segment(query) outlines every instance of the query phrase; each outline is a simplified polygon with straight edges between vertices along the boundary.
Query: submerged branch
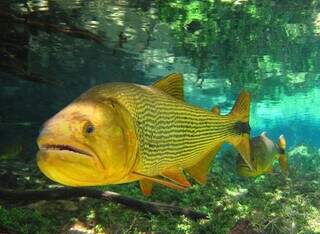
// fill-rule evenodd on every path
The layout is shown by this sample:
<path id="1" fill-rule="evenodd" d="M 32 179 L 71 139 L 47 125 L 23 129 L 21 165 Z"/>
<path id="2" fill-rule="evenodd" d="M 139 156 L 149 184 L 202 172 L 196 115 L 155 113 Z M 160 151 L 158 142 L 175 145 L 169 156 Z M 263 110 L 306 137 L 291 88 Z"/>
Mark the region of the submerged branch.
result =
<path id="1" fill-rule="evenodd" d="M 187 208 L 183 208 L 162 203 L 154 202 L 149 202 L 132 198 L 125 196 L 119 194 L 114 192 L 108 191 L 101 191 L 96 189 L 82 188 L 60 188 L 41 190 L 32 190 L 20 191 L 5 189 L 0 188 L 0 200 L 15 201 L 25 201 L 28 203 L 30 203 L 41 200 L 52 200 L 65 199 L 79 197 L 88 197 L 92 198 L 99 199 L 123 205 L 131 209 L 143 212 L 155 214 L 161 214 L 167 212 L 169 212 L 174 215 L 183 215 L 194 220 L 207 218 L 207 215 L 203 213 L 197 212 Z"/>
<path id="2" fill-rule="evenodd" d="M 13 14 L 6 12 L 0 10 L 0 20 L 5 20 L 5 21 L 14 23 L 19 24 L 24 24 L 32 28 L 33 28 L 47 32 L 58 32 L 63 33 L 67 35 L 79 38 L 87 39 L 88 40 L 92 40 L 97 43 L 102 44 L 103 40 L 101 37 L 89 31 L 70 26 L 54 24 L 30 19 L 28 16 L 24 17 L 19 17 Z"/>
<path id="3" fill-rule="evenodd" d="M 16 59 L 14 55 L 9 53 L 5 48 L 0 48 L 0 64 L 1 71 L 11 74 L 13 74 L 21 78 L 21 79 L 39 83 L 44 83 L 49 84 L 60 85 L 63 83 L 57 80 L 52 80 L 43 78 L 39 75 L 29 71 L 26 65 L 21 62 L 20 60 Z"/>

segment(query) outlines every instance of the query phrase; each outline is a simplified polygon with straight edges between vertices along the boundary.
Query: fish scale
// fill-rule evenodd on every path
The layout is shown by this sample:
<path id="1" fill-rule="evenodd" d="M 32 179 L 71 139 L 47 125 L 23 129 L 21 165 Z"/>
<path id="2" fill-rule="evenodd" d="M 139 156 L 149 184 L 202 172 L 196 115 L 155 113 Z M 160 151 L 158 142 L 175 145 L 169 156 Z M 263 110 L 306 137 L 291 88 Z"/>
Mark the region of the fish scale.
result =
<path id="1" fill-rule="evenodd" d="M 160 171 L 172 166 L 177 165 L 183 168 L 187 168 L 200 160 L 199 155 L 203 153 L 214 146 L 213 142 L 217 140 L 227 139 L 228 136 L 233 134 L 232 129 L 237 120 L 232 118 L 224 117 L 217 118 L 212 113 L 194 106 L 188 105 L 170 96 L 163 92 L 139 85 L 118 83 L 98 88 L 105 90 L 103 95 L 117 100 L 127 109 L 134 119 L 136 123 L 136 128 L 139 145 L 138 155 L 137 155 L 139 163 L 136 170 L 139 173 L 151 176 L 157 175 Z M 93 89 L 92 93 L 98 92 Z"/>

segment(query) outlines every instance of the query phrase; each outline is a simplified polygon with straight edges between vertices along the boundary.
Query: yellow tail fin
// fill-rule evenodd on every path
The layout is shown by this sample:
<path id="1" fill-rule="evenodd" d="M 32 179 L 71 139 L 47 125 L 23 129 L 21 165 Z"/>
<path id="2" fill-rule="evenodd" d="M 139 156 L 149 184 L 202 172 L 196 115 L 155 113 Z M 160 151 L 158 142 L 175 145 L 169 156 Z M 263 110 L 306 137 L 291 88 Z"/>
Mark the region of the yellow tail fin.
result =
<path id="1" fill-rule="evenodd" d="M 285 175 L 288 175 L 288 164 L 287 157 L 285 152 L 286 146 L 286 141 L 284 136 L 282 135 L 281 134 L 278 141 L 279 151 L 279 161 L 280 167 L 282 171 Z"/>
<path id="2" fill-rule="evenodd" d="M 249 142 L 250 134 L 249 117 L 250 109 L 250 95 L 249 93 L 245 91 L 241 91 L 241 92 L 236 101 L 229 115 L 237 120 L 236 127 L 239 132 L 239 136 L 230 140 L 230 143 L 234 145 L 235 147 L 239 152 L 243 159 L 248 165 L 252 170 L 253 168 L 251 162 L 250 150 L 250 146 Z"/>
<path id="3" fill-rule="evenodd" d="M 237 117 L 238 117 L 241 122 L 249 122 L 250 103 L 250 94 L 246 91 L 241 91 L 230 113 L 230 115 Z"/>

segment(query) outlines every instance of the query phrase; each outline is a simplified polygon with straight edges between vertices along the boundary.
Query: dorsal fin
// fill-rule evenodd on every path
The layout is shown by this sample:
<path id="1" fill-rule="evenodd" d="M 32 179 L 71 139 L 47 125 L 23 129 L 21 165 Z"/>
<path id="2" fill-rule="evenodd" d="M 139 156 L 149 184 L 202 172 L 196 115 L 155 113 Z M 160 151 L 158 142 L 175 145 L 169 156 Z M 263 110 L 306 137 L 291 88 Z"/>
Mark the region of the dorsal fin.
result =
<path id="1" fill-rule="evenodd" d="M 212 106 L 211 112 L 216 115 L 220 115 L 220 108 L 218 106 L 214 106 L 213 108 Z"/>
<path id="2" fill-rule="evenodd" d="M 169 95 L 174 97 L 180 100 L 184 100 L 183 82 L 183 78 L 181 74 L 176 73 L 172 73 L 159 80 L 152 84 L 152 87 L 156 87 L 156 88 L 161 90 Z"/>

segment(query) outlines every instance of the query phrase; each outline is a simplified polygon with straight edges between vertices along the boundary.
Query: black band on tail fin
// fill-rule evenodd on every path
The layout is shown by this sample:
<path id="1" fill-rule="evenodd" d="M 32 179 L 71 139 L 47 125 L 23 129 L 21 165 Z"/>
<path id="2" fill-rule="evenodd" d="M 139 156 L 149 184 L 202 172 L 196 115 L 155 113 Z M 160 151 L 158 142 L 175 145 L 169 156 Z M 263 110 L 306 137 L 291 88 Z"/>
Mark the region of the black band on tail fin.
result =
<path id="1" fill-rule="evenodd" d="M 234 137 L 229 139 L 228 142 L 235 146 L 238 151 L 241 155 L 244 160 L 250 168 L 251 169 L 253 169 L 250 153 L 250 145 L 249 140 L 250 134 L 249 136 L 250 128 L 249 123 L 250 101 L 250 95 L 249 93 L 245 91 L 241 91 L 229 115 L 229 116 L 235 120 L 234 130 L 236 134 L 235 135 Z"/>
<path id="2" fill-rule="evenodd" d="M 248 122 L 243 122 L 239 121 L 235 124 L 234 128 L 236 133 L 240 134 L 244 134 L 245 133 L 250 135 L 251 129 L 251 128 Z"/>

